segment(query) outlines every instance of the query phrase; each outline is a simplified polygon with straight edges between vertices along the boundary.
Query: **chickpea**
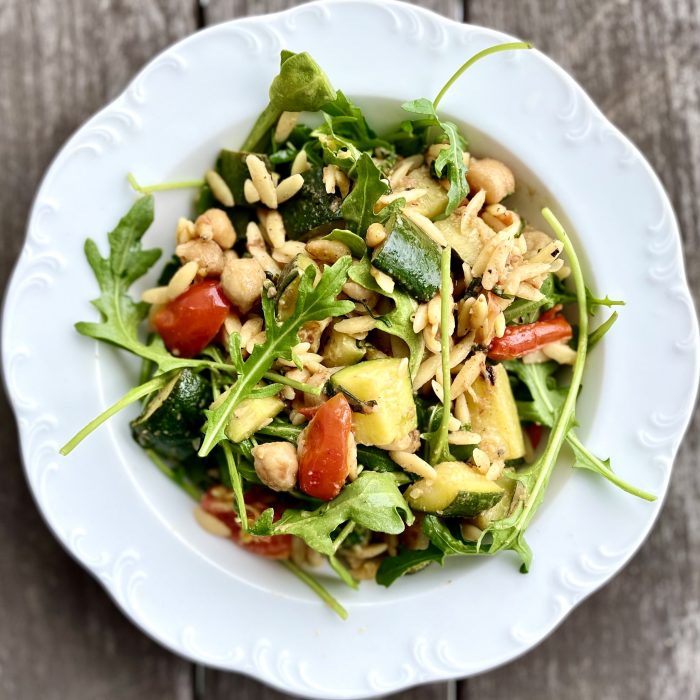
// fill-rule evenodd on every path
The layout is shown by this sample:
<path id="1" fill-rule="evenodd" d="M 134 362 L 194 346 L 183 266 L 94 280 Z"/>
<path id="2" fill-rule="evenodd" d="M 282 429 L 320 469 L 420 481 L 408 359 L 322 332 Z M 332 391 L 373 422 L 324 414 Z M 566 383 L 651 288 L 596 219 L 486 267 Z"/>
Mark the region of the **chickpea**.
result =
<path id="1" fill-rule="evenodd" d="M 486 204 L 494 204 L 499 202 L 506 196 L 515 192 L 515 179 L 513 173 L 506 165 L 499 161 L 491 158 L 477 159 L 471 158 L 467 178 L 470 188 L 476 192 L 482 189 L 485 191 Z"/>
<path id="2" fill-rule="evenodd" d="M 258 262 L 252 258 L 236 258 L 228 256 L 221 276 L 222 288 L 229 299 L 243 315 L 248 312 L 261 296 L 265 274 Z"/>
<path id="3" fill-rule="evenodd" d="M 252 450 L 255 471 L 262 482 L 271 489 L 277 491 L 289 491 L 296 485 L 298 469 L 297 449 L 289 442 L 272 442 L 260 444 Z"/>
<path id="4" fill-rule="evenodd" d="M 212 208 L 206 211 L 197 218 L 194 224 L 196 235 L 205 240 L 214 240 L 224 251 L 229 249 L 236 243 L 236 233 L 232 224 L 227 214 L 221 209 Z"/>
<path id="5" fill-rule="evenodd" d="M 220 247 L 214 241 L 208 240 L 195 239 L 181 244 L 176 247 L 175 252 L 183 264 L 192 261 L 197 262 L 199 267 L 198 274 L 204 277 L 217 276 L 221 274 L 224 268 L 224 256 Z"/>

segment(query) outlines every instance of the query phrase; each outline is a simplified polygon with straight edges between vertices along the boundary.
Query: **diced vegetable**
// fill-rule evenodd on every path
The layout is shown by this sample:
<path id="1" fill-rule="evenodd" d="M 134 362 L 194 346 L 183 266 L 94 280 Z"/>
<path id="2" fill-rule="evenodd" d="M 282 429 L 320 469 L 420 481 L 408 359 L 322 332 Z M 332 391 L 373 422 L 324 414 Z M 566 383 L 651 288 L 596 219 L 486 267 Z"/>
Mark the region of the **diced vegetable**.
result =
<path id="1" fill-rule="evenodd" d="M 487 378 L 479 376 L 472 386 L 476 400 L 467 392 L 467 402 L 470 414 L 472 430 L 482 436 L 479 447 L 487 453 L 491 459 L 515 460 L 524 456 L 525 450 L 521 425 L 512 391 L 506 370 L 502 365 L 487 366 Z"/>
<path id="2" fill-rule="evenodd" d="M 448 201 L 448 196 L 447 192 L 436 178 L 432 176 L 427 166 L 422 166 L 415 169 L 408 174 L 404 180 L 403 187 L 407 189 L 423 189 L 427 192 L 409 206 L 430 219 L 434 219 L 441 215 L 445 211 Z"/>
<path id="3" fill-rule="evenodd" d="M 219 331 L 229 311 L 229 303 L 216 280 L 207 280 L 193 285 L 185 292 L 156 312 L 153 321 L 153 325 L 169 350 L 175 355 L 186 358 L 195 357 L 212 341 Z"/>
<path id="4" fill-rule="evenodd" d="M 203 411 L 210 404 L 212 393 L 209 381 L 189 369 L 184 369 L 175 376 L 147 405 L 142 415 L 131 423 L 132 435 L 139 445 L 147 449 L 152 449 L 162 456 L 170 459 L 183 460 L 194 455 L 205 418 Z"/>
<path id="5" fill-rule="evenodd" d="M 490 345 L 488 353 L 489 358 L 500 361 L 515 359 L 541 348 L 550 343 L 558 341 L 567 341 L 571 339 L 573 334 L 571 325 L 562 315 L 556 317 L 527 324 L 507 326 L 503 337 L 493 339 Z"/>
<path id="6" fill-rule="evenodd" d="M 493 522 L 503 519 L 509 514 L 517 483 L 514 479 L 507 477 L 505 474 L 495 482 L 504 489 L 503 497 L 494 505 L 490 508 L 478 514 L 473 521 L 476 526 L 483 530 L 489 527 Z"/>
<path id="7" fill-rule="evenodd" d="M 225 431 L 228 438 L 236 444 L 250 437 L 279 413 L 284 407 L 284 403 L 276 397 L 265 397 L 245 399 L 235 408 Z"/>
<path id="8" fill-rule="evenodd" d="M 348 456 L 350 434 L 352 429 L 352 413 L 347 400 L 342 394 L 338 394 L 328 401 L 321 405 L 304 432 L 300 436 L 298 477 L 300 490 L 313 497 L 328 501 L 336 497 L 342 488 L 349 473 Z"/>
<path id="9" fill-rule="evenodd" d="M 463 462 L 451 461 L 436 465 L 437 479 L 422 479 L 409 487 L 405 494 L 407 501 L 412 508 L 446 517 L 459 517 L 470 518 L 492 507 L 502 499 L 504 492 L 503 488 Z"/>
<path id="10" fill-rule="evenodd" d="M 343 333 L 333 330 L 332 329 L 323 350 L 323 355 L 326 367 L 342 367 L 355 364 L 361 360 L 365 354 L 365 349 L 361 347 L 356 339 Z"/>
<path id="11" fill-rule="evenodd" d="M 389 358 L 361 362 L 336 372 L 331 378 L 333 387 L 345 389 L 362 402 L 376 402 L 368 414 L 353 412 L 353 421 L 356 439 L 359 444 L 385 446 L 403 438 L 417 427 L 417 415 L 407 363 L 405 359 Z"/>
<path id="12" fill-rule="evenodd" d="M 328 194 L 323 183 L 323 173 L 322 168 L 318 167 L 303 173 L 304 183 L 299 193 L 280 206 L 279 211 L 283 218 L 287 238 L 291 240 L 305 240 L 328 233 L 335 228 L 345 228 L 341 213 L 341 207 L 342 199 L 335 194 Z"/>
<path id="13" fill-rule="evenodd" d="M 375 267 L 389 275 L 414 298 L 422 302 L 430 300 L 437 292 L 440 286 L 440 251 L 434 242 L 411 222 L 397 214 L 386 226 L 388 235 L 385 241 L 375 249 L 371 262 Z"/>
<path id="14" fill-rule="evenodd" d="M 254 554 L 274 559 L 288 559 L 291 552 L 292 536 L 288 535 L 257 536 L 243 533 L 239 518 L 233 507 L 233 498 L 222 491 L 221 487 L 213 488 L 202 496 L 200 503 L 202 509 L 225 525 L 235 543 Z M 250 516 L 261 512 L 272 505 L 277 505 L 264 490 L 255 488 L 245 494 L 246 509 L 249 513 L 249 520 L 255 520 Z M 275 521 L 283 515 L 283 509 L 275 507 Z"/>
<path id="15" fill-rule="evenodd" d="M 464 207 L 458 207 L 448 218 L 434 222 L 436 226 L 439 229 L 452 249 L 459 255 L 461 259 L 471 265 L 475 263 L 483 247 L 479 232 L 476 227 L 469 227 L 462 231 L 462 220 L 464 211 Z"/>
<path id="16" fill-rule="evenodd" d="M 246 161 L 247 156 L 251 153 L 223 149 L 220 154 L 216 164 L 216 169 L 228 186 L 232 193 L 234 198 L 236 208 L 241 207 L 257 207 L 257 203 L 249 204 L 246 200 L 244 194 L 244 182 L 251 177 Z M 255 153 L 265 164 L 268 169 L 271 167 L 267 156 L 263 154 Z"/>

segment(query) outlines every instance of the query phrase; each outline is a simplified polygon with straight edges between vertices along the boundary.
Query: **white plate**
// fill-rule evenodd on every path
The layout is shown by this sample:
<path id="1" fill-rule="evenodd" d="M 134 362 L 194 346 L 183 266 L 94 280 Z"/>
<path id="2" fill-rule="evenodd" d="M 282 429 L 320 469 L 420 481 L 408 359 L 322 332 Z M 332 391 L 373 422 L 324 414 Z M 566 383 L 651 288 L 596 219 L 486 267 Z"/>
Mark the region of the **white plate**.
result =
<path id="1" fill-rule="evenodd" d="M 27 238 L 6 298 L 2 352 L 7 387 L 17 416 L 27 477 L 42 513 L 61 542 L 104 586 L 135 624 L 167 647 L 198 662 L 247 673 L 289 692 L 322 698 L 350 698 L 382 694 L 415 684 L 479 673 L 522 654 L 548 635 L 575 605 L 621 569 L 650 531 L 667 488 L 672 462 L 691 413 L 698 376 L 698 330 L 683 268 L 679 233 L 667 196 L 639 152 L 606 120 L 576 83 L 551 61 L 536 51 L 491 56 L 460 79 L 441 106 L 471 135 L 472 151 L 503 156 L 529 186 L 521 205 L 532 220 L 544 202 L 569 223 L 595 290 L 627 300 L 615 329 L 592 355 L 579 407 L 580 435 L 597 454 L 608 457 L 622 477 L 660 496 L 653 505 L 628 496 L 592 474 L 572 471 L 565 456 L 541 511 L 527 534 L 535 556 L 531 574 L 521 576 L 513 553 L 479 561 L 453 560 L 385 589 L 366 583 L 359 594 L 330 584 L 351 615 L 342 623 L 290 574 L 200 530 L 191 515 L 192 503 L 151 466 L 129 436 L 126 413 L 118 416 L 65 459 L 56 454 L 59 445 L 135 383 L 134 360 L 77 335 L 72 322 L 92 318 L 96 284 L 81 252 L 85 237 L 94 236 L 104 249 L 107 232 L 134 199 L 124 176 L 131 170 L 145 183 L 199 175 L 211 164 L 219 147 L 239 144 L 264 103 L 281 47 L 310 51 L 338 86 L 386 123 L 399 118 L 401 101 L 434 94 L 453 70 L 475 51 L 510 38 L 498 32 L 456 23 L 403 3 L 355 1 L 303 5 L 285 13 L 222 24 L 185 39 L 153 60 L 118 99 L 86 123 L 61 151 L 43 180 L 29 222 Z M 188 209 L 190 192 L 157 196 L 157 220 L 146 241 L 172 250 L 175 218 Z M 361 50 L 349 37 L 363 38 Z"/>

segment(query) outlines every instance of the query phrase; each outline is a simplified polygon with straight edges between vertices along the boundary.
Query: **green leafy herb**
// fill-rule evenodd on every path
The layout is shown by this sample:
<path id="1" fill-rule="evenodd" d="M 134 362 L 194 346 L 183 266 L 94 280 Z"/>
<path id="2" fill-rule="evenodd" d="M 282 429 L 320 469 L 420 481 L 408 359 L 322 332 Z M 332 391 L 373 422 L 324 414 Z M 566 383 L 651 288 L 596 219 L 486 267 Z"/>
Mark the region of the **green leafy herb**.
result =
<path id="1" fill-rule="evenodd" d="M 243 145 L 241 150 L 251 152 L 263 152 L 267 150 L 271 131 L 284 111 L 301 112 L 306 111 L 313 112 L 318 110 L 325 104 L 334 100 L 336 93 L 324 72 L 307 52 L 295 53 L 283 51 L 281 57 L 281 66 L 279 74 L 273 79 L 269 92 L 270 103 L 260 115 Z"/>
<path id="2" fill-rule="evenodd" d="M 615 310 L 606 321 L 589 334 L 589 340 L 588 342 L 589 350 L 593 348 L 604 336 L 612 327 L 618 318 L 618 314 Z"/>
<path id="3" fill-rule="evenodd" d="M 273 521 L 274 510 L 268 509 L 262 513 L 251 529 L 251 533 L 257 535 L 270 535 L 291 534 L 301 538 L 316 551 L 329 556 L 336 552 L 331 535 L 343 522 L 351 521 L 374 531 L 395 534 L 403 532 L 406 523 L 410 525 L 414 518 L 391 474 L 365 471 L 353 482 L 344 488 L 336 498 L 314 511 L 286 510 L 278 521 Z"/>
<path id="4" fill-rule="evenodd" d="M 430 119 L 433 125 L 441 130 L 448 147 L 441 150 L 435 162 L 435 171 L 439 178 L 448 177 L 450 184 L 448 192 L 448 203 L 445 211 L 440 218 L 446 218 L 456 209 L 467 196 L 469 189 L 466 178 L 467 168 L 463 158 L 465 142 L 459 133 L 458 127 L 454 123 L 441 120 L 436 111 L 434 104 L 428 99 L 423 98 L 402 104 L 403 110 L 423 115 Z"/>
<path id="5" fill-rule="evenodd" d="M 409 349 L 409 369 L 411 377 L 415 377 L 423 357 L 424 347 L 423 335 L 413 332 L 413 317 L 418 305 L 412 297 L 397 287 L 390 293 L 379 287 L 371 273 L 371 262 L 366 255 L 361 261 L 354 263 L 349 272 L 349 278 L 367 289 L 374 291 L 393 300 L 395 307 L 391 312 L 377 319 L 376 325 L 378 329 L 402 339 L 407 345 Z"/>
<path id="6" fill-rule="evenodd" d="M 376 220 L 374 212 L 374 208 L 378 199 L 389 191 L 389 186 L 382 180 L 382 174 L 370 156 L 362 152 L 357 162 L 354 175 L 355 179 L 355 184 L 349 195 L 344 199 L 341 209 L 343 218 L 352 225 L 355 232 L 362 237 L 371 223 Z"/>
<path id="7" fill-rule="evenodd" d="M 435 546 L 431 544 L 428 548 L 421 550 L 411 550 L 405 549 L 395 556 L 383 559 L 377 572 L 375 579 L 378 584 L 387 587 L 404 575 L 419 571 L 431 563 L 436 562 L 442 565 L 446 554 Z"/>
<path id="8" fill-rule="evenodd" d="M 363 238 L 348 230 L 344 229 L 334 229 L 331 233 L 322 238 L 325 240 L 339 241 L 347 246 L 353 256 L 360 259 L 364 256 L 367 251 L 367 246 Z"/>
<path id="9" fill-rule="evenodd" d="M 325 268 L 316 286 L 314 287 L 315 269 L 310 265 L 300 277 L 296 307 L 292 316 L 281 324 L 277 321 L 273 302 L 266 294 L 262 295 L 263 312 L 265 320 L 266 338 L 265 342 L 257 346 L 242 366 L 237 380 L 228 390 L 224 399 L 216 408 L 205 412 L 207 416 L 206 432 L 198 456 L 206 456 L 216 444 L 225 439 L 224 431 L 235 407 L 252 393 L 259 382 L 277 359 L 292 360 L 292 347 L 298 343 L 298 330 L 307 322 L 346 314 L 355 307 L 351 301 L 337 301 L 336 298 L 346 280 L 352 259 L 347 256 L 338 260 L 333 266 Z"/>

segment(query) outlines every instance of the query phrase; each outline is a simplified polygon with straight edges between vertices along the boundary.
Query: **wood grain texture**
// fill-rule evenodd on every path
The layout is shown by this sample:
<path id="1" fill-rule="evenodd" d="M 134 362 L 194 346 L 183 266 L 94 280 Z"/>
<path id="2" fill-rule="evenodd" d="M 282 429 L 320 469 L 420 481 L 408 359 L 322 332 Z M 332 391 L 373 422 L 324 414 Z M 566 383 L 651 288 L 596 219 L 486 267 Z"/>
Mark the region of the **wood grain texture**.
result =
<path id="1" fill-rule="evenodd" d="M 570 697 L 579 700 L 622 700 L 626 698 L 664 700 L 700 697 L 700 497 L 699 418 L 697 412 L 676 463 L 667 502 L 651 537 L 627 569 L 605 588 L 579 607 L 552 637 L 532 653 L 505 668 L 468 681 L 463 688 L 462 698 L 516 697 L 520 700 Z M 700 299 L 700 41 L 700 3 L 694 0 L 670 0 L 640 3 L 618 0 L 584 3 L 562 0 L 469 0 L 469 21 L 504 30 L 532 41 L 576 77 L 610 119 L 635 142 L 657 170 L 674 203 L 683 235 L 689 278 L 696 300 Z"/>
<path id="2" fill-rule="evenodd" d="M 3 484 L 0 494 L 0 693 L 2 700 L 115 700 L 134 698 L 190 700 L 191 694 L 191 667 L 149 640 L 118 611 L 98 584 L 62 550 L 42 521 L 28 491 L 21 468 L 12 413 L 3 397 L 0 401 L 0 449 L 3 456 Z M 142 3 L 138 0 L 113 2 L 33 0 L 29 2 L 0 1 L 0 163 L 0 209 L 3 213 L 2 246 L 0 250 L 0 278 L 3 288 L 22 242 L 27 213 L 39 179 L 55 152 L 82 121 L 118 93 L 142 64 L 165 45 L 195 29 L 191 0 L 172 0 Z"/>

